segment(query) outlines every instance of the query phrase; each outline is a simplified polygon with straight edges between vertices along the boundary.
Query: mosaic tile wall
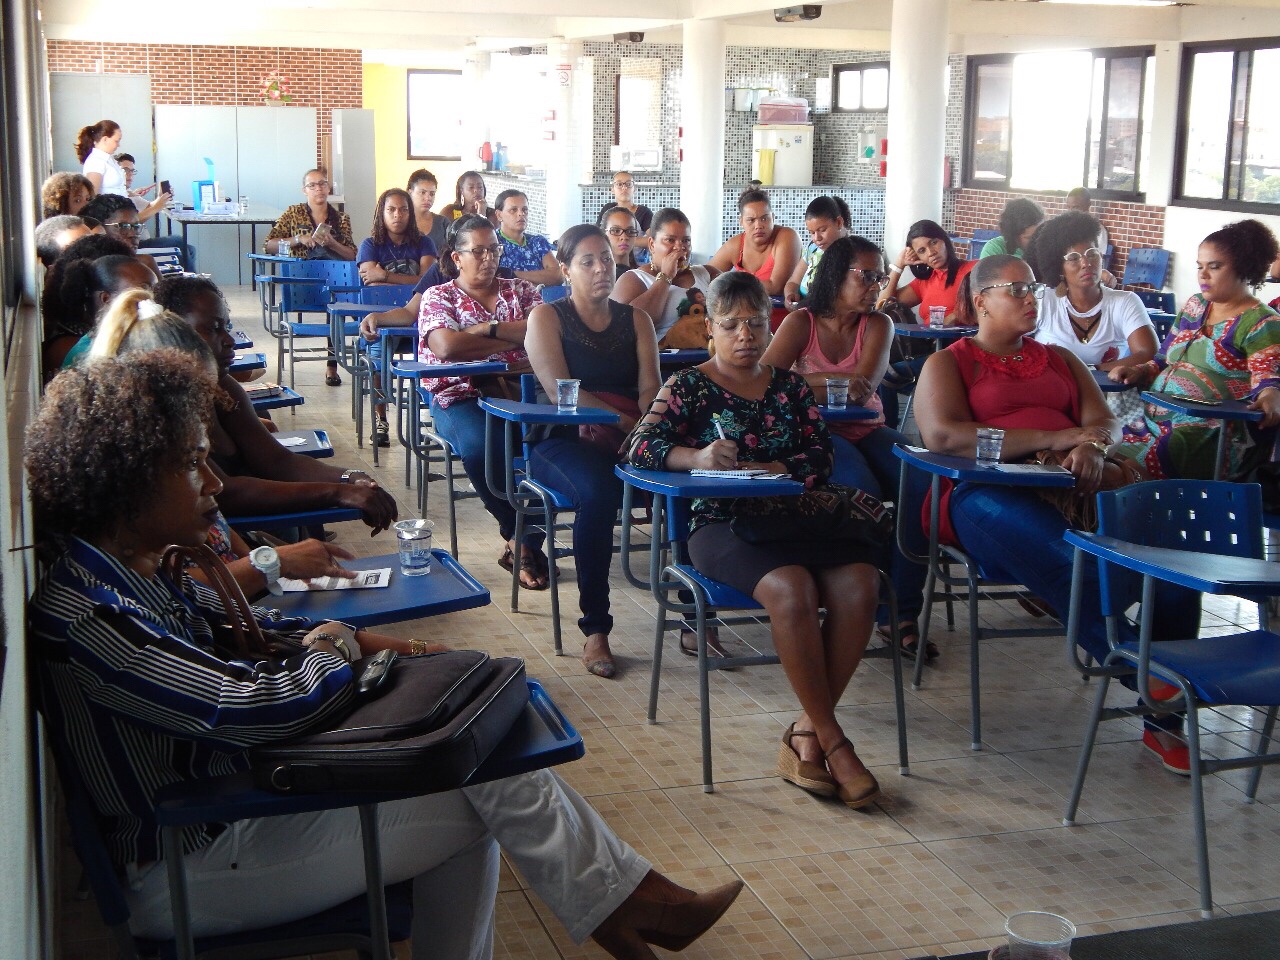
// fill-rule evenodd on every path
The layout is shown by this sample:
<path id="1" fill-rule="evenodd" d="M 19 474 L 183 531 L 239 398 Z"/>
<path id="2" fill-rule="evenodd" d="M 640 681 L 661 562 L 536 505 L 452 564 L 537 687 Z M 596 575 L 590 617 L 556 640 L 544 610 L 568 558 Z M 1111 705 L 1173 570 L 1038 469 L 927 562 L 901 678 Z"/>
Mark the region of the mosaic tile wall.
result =
<path id="1" fill-rule="evenodd" d="M 527 232 L 545 235 L 547 222 L 546 203 L 546 181 L 511 176 L 498 173 L 484 173 L 488 201 L 491 205 L 499 193 L 508 189 L 516 189 L 525 194 L 529 204 L 529 218 L 526 228 Z"/>
<path id="2" fill-rule="evenodd" d="M 616 112 L 615 95 L 615 78 L 619 71 L 619 64 L 622 58 L 656 58 L 662 61 L 662 101 L 660 135 L 663 152 L 663 179 L 679 180 L 677 137 L 680 120 L 680 103 L 679 86 L 682 76 L 683 50 L 680 44 L 638 44 L 589 41 L 583 43 L 583 56 L 595 57 L 595 75 L 592 150 L 595 182 L 605 182 L 610 174 L 609 148 L 612 143 Z"/>

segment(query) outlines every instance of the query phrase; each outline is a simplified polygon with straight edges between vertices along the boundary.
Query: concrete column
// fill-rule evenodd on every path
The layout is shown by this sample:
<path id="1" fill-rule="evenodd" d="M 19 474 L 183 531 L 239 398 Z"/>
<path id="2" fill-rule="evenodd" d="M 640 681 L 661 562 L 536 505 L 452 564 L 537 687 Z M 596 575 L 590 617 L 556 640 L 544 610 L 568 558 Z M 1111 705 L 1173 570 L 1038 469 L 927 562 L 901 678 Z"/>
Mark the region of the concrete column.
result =
<path id="1" fill-rule="evenodd" d="M 1174 41 L 1155 44 L 1155 74 L 1150 134 L 1143 164 L 1147 171 L 1140 184 L 1150 205 L 1167 206 L 1171 200 L 1174 175 L 1176 133 L 1178 121 L 1178 103 L 1182 54 L 1182 45 Z"/>
<path id="2" fill-rule="evenodd" d="M 554 111 L 555 119 L 545 123 L 545 127 L 553 133 L 555 139 L 545 143 L 547 223 L 547 234 L 554 242 L 568 227 L 582 222 L 581 173 L 581 147 L 578 141 L 579 125 L 575 112 L 575 91 L 592 82 L 590 71 L 584 63 L 582 42 L 552 41 L 548 45 L 549 110 Z M 590 116 L 586 120 L 588 134 L 586 151 L 590 152 Z"/>
<path id="3" fill-rule="evenodd" d="M 492 113 L 489 100 L 491 54 L 487 51 L 479 50 L 472 46 L 465 50 L 462 74 L 464 87 L 474 95 L 480 98 L 479 109 L 465 111 L 463 115 L 464 130 L 463 141 L 462 169 L 480 169 L 484 167 L 475 154 L 481 143 L 491 140 L 489 118 Z M 441 183 L 441 197 L 451 194 L 451 185 Z"/>
<path id="4" fill-rule="evenodd" d="M 942 187 L 948 78 L 948 57 L 949 0 L 893 0 L 891 26 L 887 169 L 884 248 L 892 258 L 902 246 L 909 226 L 918 219 L 942 220 Z"/>
<path id="5" fill-rule="evenodd" d="M 693 252 L 710 257 L 723 242 L 722 229 L 725 113 L 724 109 L 725 45 L 725 27 L 721 20 L 686 20 L 683 25 L 683 81 L 681 85 L 680 126 L 683 130 L 683 161 L 680 167 L 680 207 L 692 223 Z"/>

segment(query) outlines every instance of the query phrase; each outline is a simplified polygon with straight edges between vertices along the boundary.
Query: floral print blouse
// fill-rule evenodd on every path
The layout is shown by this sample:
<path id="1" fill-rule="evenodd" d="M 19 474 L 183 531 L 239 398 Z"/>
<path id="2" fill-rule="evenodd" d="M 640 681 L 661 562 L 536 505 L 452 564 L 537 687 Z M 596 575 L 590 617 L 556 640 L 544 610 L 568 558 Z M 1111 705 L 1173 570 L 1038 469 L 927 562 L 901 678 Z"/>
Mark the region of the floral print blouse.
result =
<path id="1" fill-rule="evenodd" d="M 728 438 L 738 441 L 740 464 L 784 462 L 793 478 L 810 487 L 825 482 L 832 468 L 832 443 L 812 390 L 800 375 L 773 367 L 771 381 L 762 400 L 750 400 L 726 390 L 697 368 L 686 368 L 669 378 L 630 437 L 627 460 L 641 469 L 662 470 L 669 452 L 676 446 L 703 448 L 719 438 L 716 428 L 717 421 Z M 732 499 L 699 499 L 692 502 L 690 533 L 706 524 L 730 520 L 732 512 Z"/>

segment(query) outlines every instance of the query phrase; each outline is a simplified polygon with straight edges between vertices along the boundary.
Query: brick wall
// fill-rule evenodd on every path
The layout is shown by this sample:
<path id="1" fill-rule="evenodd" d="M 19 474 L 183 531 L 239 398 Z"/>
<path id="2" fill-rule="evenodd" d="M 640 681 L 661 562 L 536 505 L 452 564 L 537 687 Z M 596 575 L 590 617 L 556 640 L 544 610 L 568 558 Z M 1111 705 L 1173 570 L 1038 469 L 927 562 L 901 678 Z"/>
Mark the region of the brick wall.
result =
<path id="1" fill-rule="evenodd" d="M 156 104 L 252 106 L 265 103 L 260 94 L 260 80 L 269 73 L 280 73 L 289 80 L 294 104 L 317 108 L 317 153 L 331 130 L 331 109 L 363 107 L 362 55 L 359 49 L 125 44 L 50 39 L 47 44 L 50 71 L 148 74 L 151 78 L 153 99 Z"/>
<path id="2" fill-rule="evenodd" d="M 1138 247 L 1163 247 L 1165 207 L 1094 199 L 1091 212 L 1107 229 L 1114 249 L 1110 270 L 1117 275 L 1122 275 L 1129 250 Z M 1028 193 L 1011 193 L 970 189 L 956 191 L 954 232 L 960 236 L 971 236 L 974 229 L 997 229 L 999 216 L 1008 200 L 1016 196 L 1025 196 L 1039 204 L 1049 218 L 1065 212 L 1065 196 Z"/>

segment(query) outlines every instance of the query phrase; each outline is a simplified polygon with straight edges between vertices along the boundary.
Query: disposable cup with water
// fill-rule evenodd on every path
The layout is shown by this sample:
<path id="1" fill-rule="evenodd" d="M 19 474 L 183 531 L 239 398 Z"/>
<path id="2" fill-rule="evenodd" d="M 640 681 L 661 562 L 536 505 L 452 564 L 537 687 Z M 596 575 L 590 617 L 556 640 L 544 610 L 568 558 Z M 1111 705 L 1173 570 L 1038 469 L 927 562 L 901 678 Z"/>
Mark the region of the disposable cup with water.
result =
<path id="1" fill-rule="evenodd" d="M 826 378 L 827 400 L 827 407 L 836 410 L 842 410 L 847 407 L 850 381 L 848 378 L 836 377 Z"/>
<path id="2" fill-rule="evenodd" d="M 988 427 L 979 427 L 977 431 L 976 458 L 979 464 L 992 465 L 1000 462 L 1004 435 L 1004 429 Z"/>
<path id="3" fill-rule="evenodd" d="M 422 576 L 430 573 L 432 565 L 431 545 L 434 523 L 428 520 L 412 519 L 396 522 L 394 526 L 398 542 L 401 572 L 405 576 Z"/>
<path id="4" fill-rule="evenodd" d="M 1010 915 L 1005 926 L 1008 939 L 1009 960 L 1070 960 L 1070 949 L 1076 930 L 1074 924 L 1063 916 L 1041 911 L 1027 911 Z"/>
<path id="5" fill-rule="evenodd" d="M 557 408 L 562 412 L 571 412 L 576 411 L 578 404 L 578 397 L 581 380 L 577 379 L 557 379 Z"/>
<path id="6" fill-rule="evenodd" d="M 945 326 L 946 309 L 945 306 L 930 306 L 928 310 L 928 326 L 931 328 L 941 328 Z"/>

